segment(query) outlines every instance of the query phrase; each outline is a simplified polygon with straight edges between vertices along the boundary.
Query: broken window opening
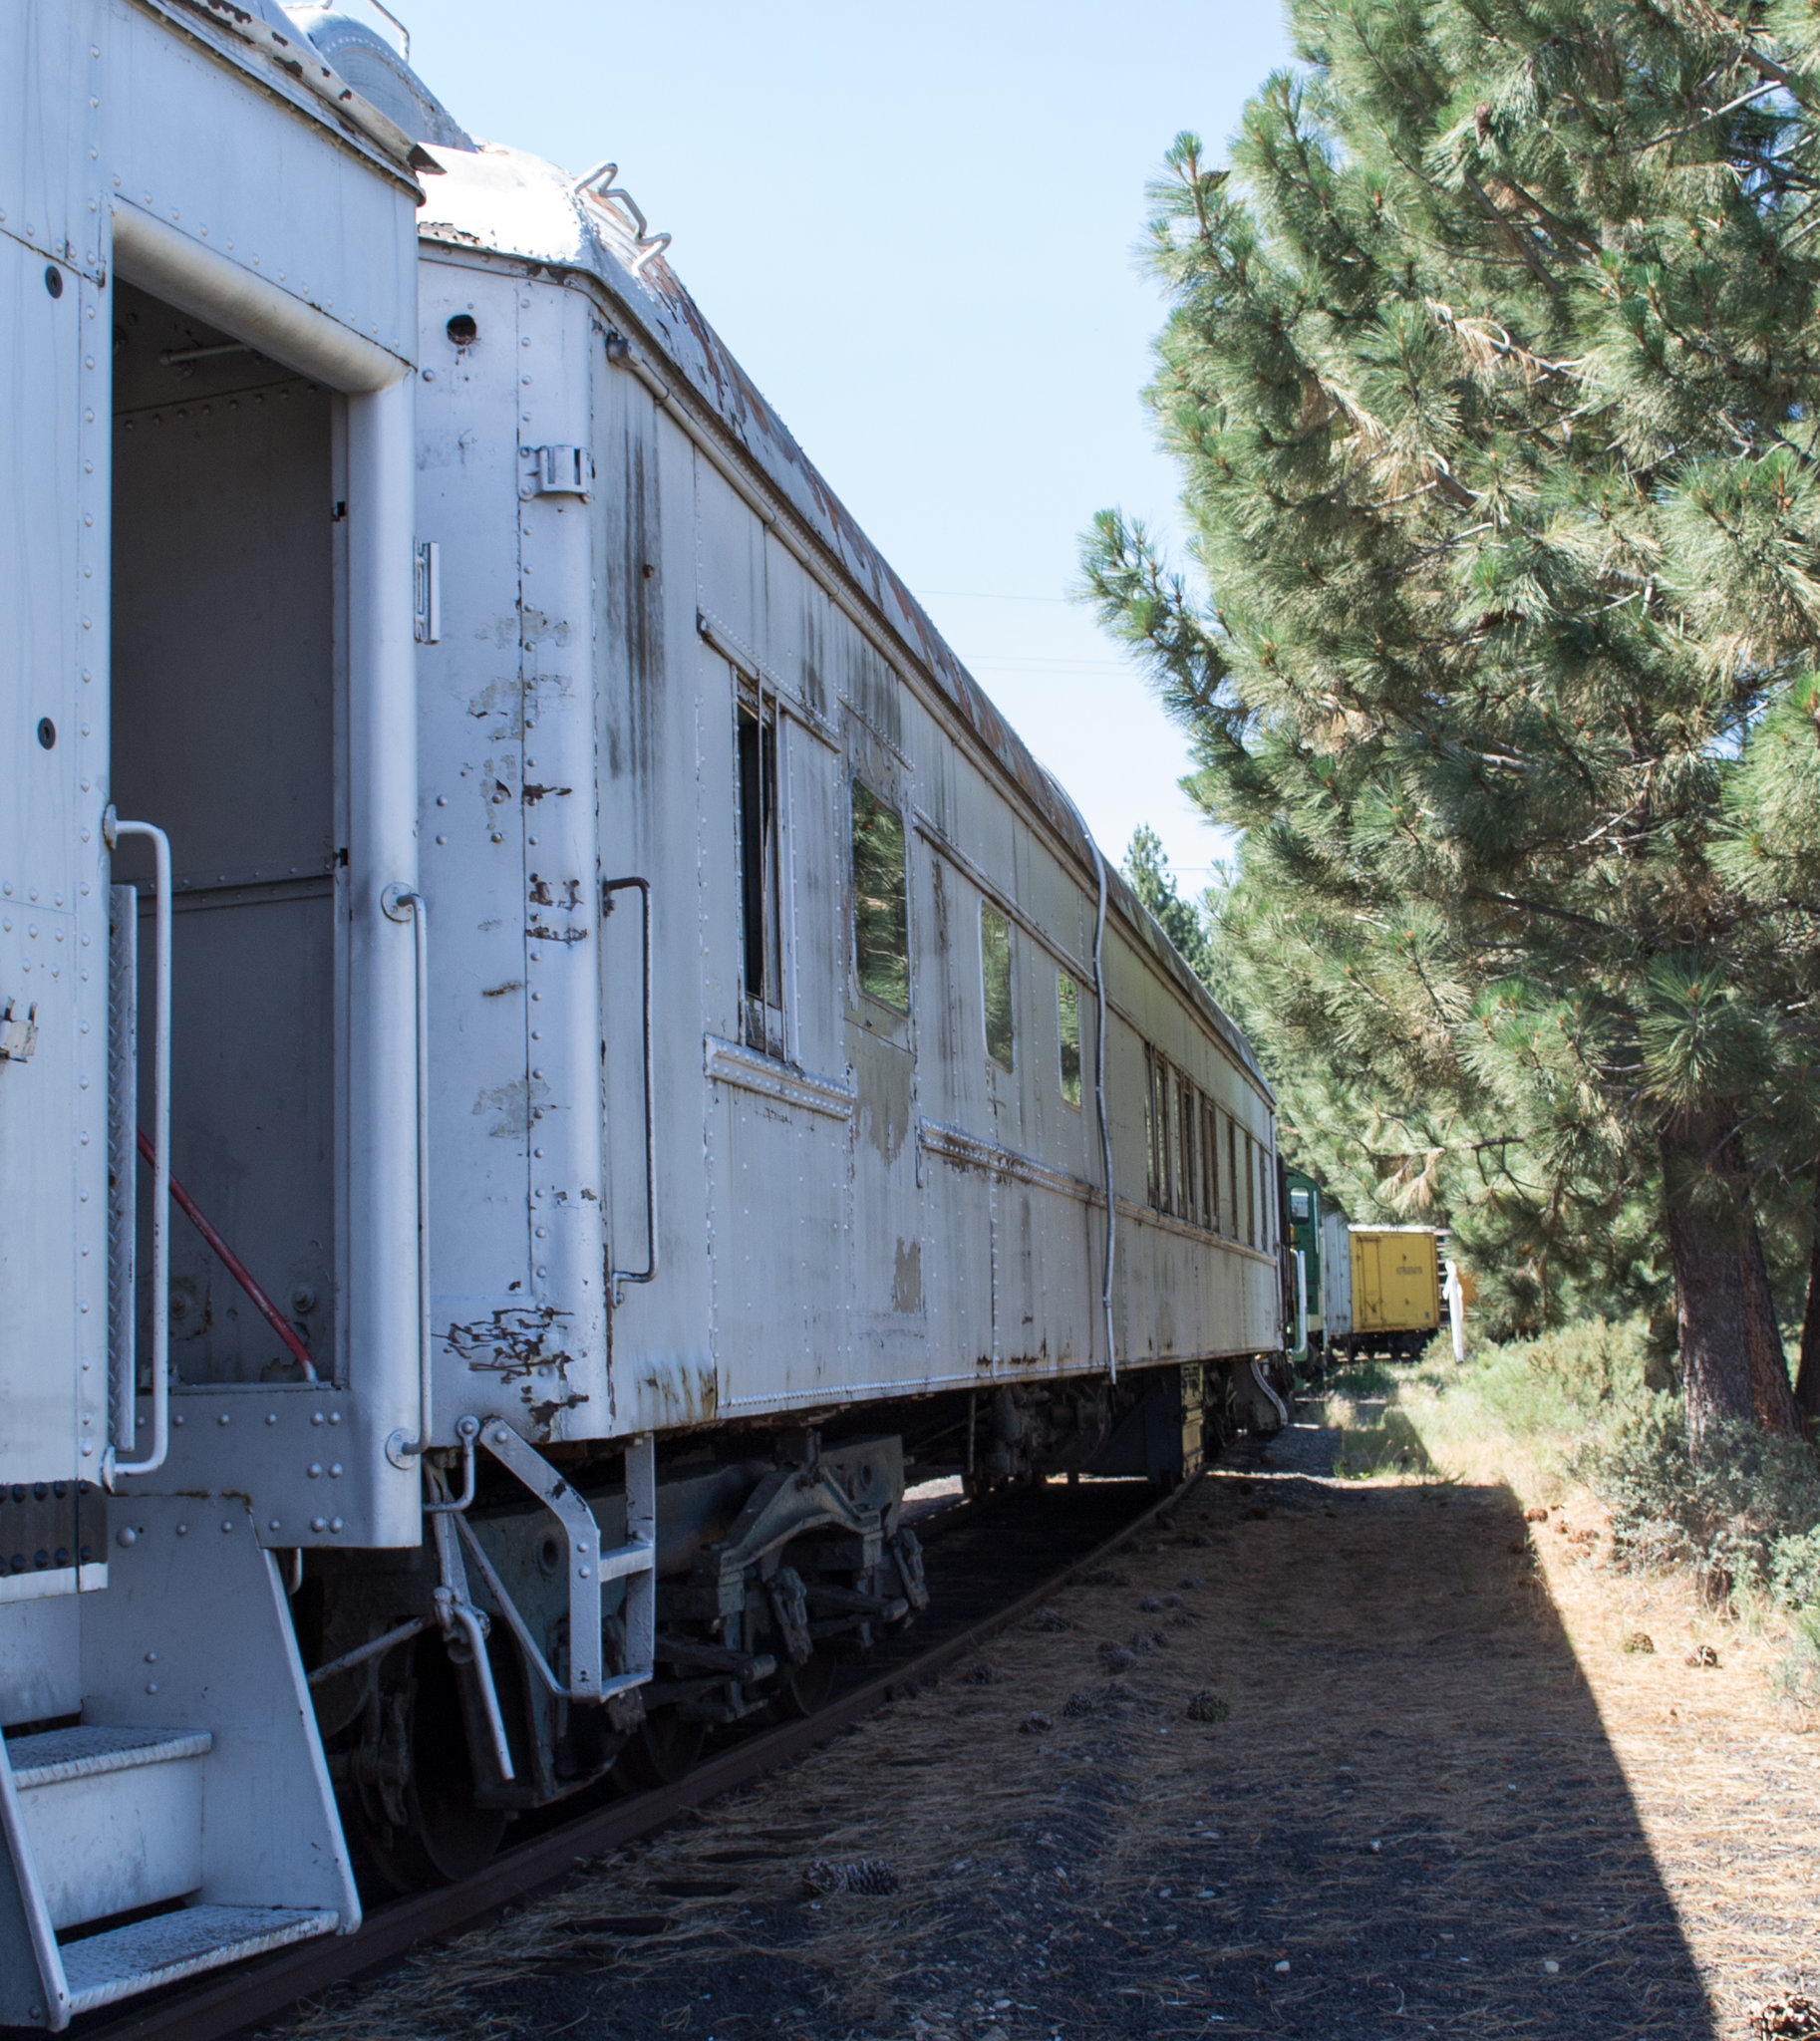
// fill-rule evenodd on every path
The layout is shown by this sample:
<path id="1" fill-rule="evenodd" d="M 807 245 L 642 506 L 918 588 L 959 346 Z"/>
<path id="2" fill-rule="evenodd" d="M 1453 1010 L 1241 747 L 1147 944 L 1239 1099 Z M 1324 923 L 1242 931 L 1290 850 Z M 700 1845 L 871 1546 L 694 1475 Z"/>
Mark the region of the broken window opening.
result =
<path id="1" fill-rule="evenodd" d="M 1006 917 L 989 902 L 982 901 L 980 923 L 986 1046 L 990 1059 L 1008 1072 L 1014 1068 L 1014 1034 L 1011 927 Z"/>
<path id="2" fill-rule="evenodd" d="M 1203 1191 L 1207 1229 L 1216 1234 L 1222 1232 L 1221 1197 L 1221 1169 L 1219 1149 L 1219 1120 L 1217 1108 L 1209 1101 L 1203 1100 L 1203 1141 L 1205 1160 Z"/>
<path id="3" fill-rule="evenodd" d="M 1158 1060 L 1154 1049 L 1147 1042 L 1144 1046 L 1144 1112 L 1146 1168 L 1146 1202 L 1154 1209 L 1160 1208 L 1160 1172 L 1158 1146 L 1158 1114 L 1156 1100 L 1158 1076 Z"/>
<path id="4" fill-rule="evenodd" d="M 1065 1103 L 1077 1109 L 1082 1101 L 1081 1057 L 1078 985 L 1067 971 L 1058 971 L 1058 1006 L 1060 1036 L 1060 1068 L 1062 1095 Z"/>
<path id="5" fill-rule="evenodd" d="M 900 814 L 857 777 L 851 787 L 851 835 L 856 980 L 863 995 L 907 1016 L 910 1005 L 909 934 L 904 825 Z"/>
<path id="6" fill-rule="evenodd" d="M 743 1024 L 748 1045 L 780 1057 L 785 1051 L 782 1012 L 777 777 L 777 726 L 775 705 L 755 694 L 743 694 L 738 707 L 739 837 L 742 899 Z"/>

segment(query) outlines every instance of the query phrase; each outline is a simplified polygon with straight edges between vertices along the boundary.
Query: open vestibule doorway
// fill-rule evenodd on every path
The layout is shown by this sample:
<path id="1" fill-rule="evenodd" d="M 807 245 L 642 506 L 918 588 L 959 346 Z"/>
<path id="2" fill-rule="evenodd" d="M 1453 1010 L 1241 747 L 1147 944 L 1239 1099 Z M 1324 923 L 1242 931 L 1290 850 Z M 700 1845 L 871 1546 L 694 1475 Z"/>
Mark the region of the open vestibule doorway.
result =
<path id="1" fill-rule="evenodd" d="M 322 1377 L 345 1377 L 345 1114 L 347 1050 L 346 406 L 335 394 L 144 291 L 118 279 L 113 289 L 112 797 L 119 815 L 157 824 L 169 837 L 172 866 L 170 1164 L 172 1175 L 271 1300 Z M 169 1325 L 173 1386 L 304 1380 L 306 1366 L 191 1223 L 171 1214 Z M 152 862 L 143 842 L 123 838 L 114 860 L 115 882 L 139 885 L 140 1127 L 151 1132 Z M 139 1170 L 140 1261 L 146 1258 L 151 1172 Z M 150 1353 L 147 1286 L 141 1283 L 139 1353 Z"/>

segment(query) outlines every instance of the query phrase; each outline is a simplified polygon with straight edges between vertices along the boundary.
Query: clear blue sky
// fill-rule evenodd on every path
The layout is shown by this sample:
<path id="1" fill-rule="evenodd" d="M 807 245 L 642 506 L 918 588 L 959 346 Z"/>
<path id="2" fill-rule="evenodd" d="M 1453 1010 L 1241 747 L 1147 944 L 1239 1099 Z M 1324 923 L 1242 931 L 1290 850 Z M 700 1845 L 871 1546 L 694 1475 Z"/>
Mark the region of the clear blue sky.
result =
<path id="1" fill-rule="evenodd" d="M 1176 788 L 1185 746 L 1137 676 L 1066 593 L 1092 512 L 1113 503 L 1170 527 L 1176 488 L 1139 399 L 1163 305 L 1133 255 L 1145 214 L 1143 188 L 1176 132 L 1193 127 L 1216 148 L 1233 133 L 1243 102 L 1288 52 L 1272 0 L 1160 0 L 1123 10 L 1071 0 L 936 0 L 901 8 L 700 0 L 679 9 L 585 0 L 398 0 L 419 72 L 475 136 L 530 148 L 576 171 L 612 155 L 696 298 L 827 477 L 1039 756 L 1062 778 L 1108 852 L 1121 858 L 1134 825 L 1149 820 L 1184 879 L 1201 884 L 1221 846 Z"/>

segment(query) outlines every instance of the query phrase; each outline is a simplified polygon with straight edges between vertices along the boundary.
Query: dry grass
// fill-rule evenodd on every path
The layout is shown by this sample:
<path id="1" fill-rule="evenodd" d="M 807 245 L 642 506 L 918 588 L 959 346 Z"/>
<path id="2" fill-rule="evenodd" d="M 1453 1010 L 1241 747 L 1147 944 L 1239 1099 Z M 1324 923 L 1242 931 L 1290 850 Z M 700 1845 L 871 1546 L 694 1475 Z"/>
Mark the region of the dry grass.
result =
<path id="1" fill-rule="evenodd" d="M 917 2037 L 1284 2035 L 1342 2041 L 1404 2031 L 1572 2041 L 1744 2036 L 1747 1999 L 1815 1982 L 1817 1741 L 1774 1712 L 1762 1678 L 1776 1640 L 1723 1628 L 1675 1586 L 1613 1575 L 1590 1507 L 1569 1497 L 1566 1517 L 1591 1543 L 1522 1520 L 1524 1496 L 1494 1482 L 1324 1479 L 1332 1436 L 1301 1428 L 1261 1467 L 1217 1473 L 1184 1498 L 1171 1523 L 956 1674 L 797 1764 L 581 1875 L 552 1897 L 336 1998 L 292 2027 L 300 2041 L 432 2041 L 432 2037 Z M 813 1860 L 888 1860 L 896 1894 L 817 1895 L 804 1876 Z M 1217 1723 L 1190 1719 L 1189 1703 L 1208 1691 L 1231 1708 Z M 1114 1672 L 1101 1652 L 1160 1637 Z M 1717 1668 L 1683 1662 L 1700 1642 L 1717 1649 Z M 661 1935 L 627 1931 L 661 1913 Z"/>
<path id="2" fill-rule="evenodd" d="M 1585 1491 L 1569 1490 L 1533 1539 L 1547 1592 L 1570 1640 L 1693 1955 L 1721 2013 L 1721 2033 L 1745 2035 L 1745 2005 L 1792 1983 L 1811 1989 L 1820 1967 L 1820 1737 L 1796 1714 L 1772 1699 L 1769 1674 L 1787 1644 L 1786 1626 L 1772 1615 L 1736 1622 L 1707 1607 L 1690 1579 L 1614 1571 L 1605 1514 Z M 1717 1658 L 1717 1665 L 1688 1665 L 1703 1646 Z M 1575 1541 L 1573 1530 L 1595 1534 L 1588 1545 Z M 1634 1648 L 1640 1631 L 1654 1649 Z"/>

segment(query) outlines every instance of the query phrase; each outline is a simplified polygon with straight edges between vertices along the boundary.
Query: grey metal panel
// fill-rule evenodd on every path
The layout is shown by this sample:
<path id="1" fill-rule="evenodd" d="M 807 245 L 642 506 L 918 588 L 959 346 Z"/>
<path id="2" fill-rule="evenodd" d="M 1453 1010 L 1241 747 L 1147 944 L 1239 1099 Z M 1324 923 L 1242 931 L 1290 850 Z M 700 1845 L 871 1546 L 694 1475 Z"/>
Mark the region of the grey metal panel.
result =
<path id="1" fill-rule="evenodd" d="M 509 279 L 425 265 L 421 307 L 425 374 L 419 400 L 419 530 L 439 543 L 445 586 L 442 641 L 419 649 L 422 882 L 431 915 L 432 1270 L 441 1408 L 521 1419 L 541 1343 L 531 1285 L 529 1198 L 532 1112 L 525 951 L 524 623 L 520 616 L 517 290 Z M 473 318 L 476 340 L 459 348 L 446 334 L 449 319 Z M 505 430 L 482 436 L 471 430 L 475 411 L 501 421 Z"/>
<path id="2" fill-rule="evenodd" d="M 94 1719 L 118 1726 L 208 1731 L 213 1743 L 204 1767 L 202 1882 L 198 1895 L 203 1902 L 321 1908 L 338 1913 L 343 1932 L 359 1925 L 360 1907 L 283 1590 L 271 1555 L 260 1549 L 246 1505 L 238 1500 L 145 1496 L 121 1507 L 122 1518 L 135 1517 L 136 1543 L 116 1552 L 109 1594 L 84 1600 L 83 1658 L 85 1704 Z"/>
<path id="3" fill-rule="evenodd" d="M 101 273 L 100 218 L 89 202 L 99 197 L 103 182 L 90 151 L 112 118 L 114 92 L 123 82 L 123 68 L 106 26 L 111 10 L 103 0 L 15 0 L 0 12 L 0 78 L 6 112 L 0 120 L 0 234 L 24 243 L 38 259 L 28 273 L 37 278 L 47 257 L 73 264 L 97 279 Z"/>
<path id="4" fill-rule="evenodd" d="M 704 1037 L 738 1038 L 734 950 L 709 936 L 710 927 L 734 927 L 732 804 L 733 675 L 697 632 L 696 453 L 685 437 L 631 378 L 596 378 L 596 506 L 601 525 L 597 593 L 597 712 L 601 762 L 600 857 L 603 876 L 643 875 L 651 879 L 655 962 L 654 1024 L 659 1045 L 655 1131 L 661 1170 L 661 1282 L 631 1289 L 613 1319 L 609 1417 L 620 1431 L 674 1422 L 667 1412 L 704 1410 L 717 1394 L 713 1338 L 714 1265 L 706 1154 L 712 1098 L 703 1073 Z M 640 951 L 636 917 L 629 911 L 611 917 L 602 940 L 601 1093 L 607 1230 L 614 1243 L 642 1243 L 646 1224 L 640 1044 Z M 703 830 L 709 816 L 722 857 L 709 857 Z"/>
<path id="5" fill-rule="evenodd" d="M 105 796 L 106 715 L 92 675 L 106 668 L 105 448 L 90 423 L 107 354 L 95 344 L 98 292 L 72 271 L 55 271 L 61 295 L 49 294 L 44 256 L 0 232 L 0 318 L 14 395 L 0 415 L 0 1010 L 36 1026 L 29 1056 L 0 1059 L 0 1293 L 7 1323 L 0 1349 L 0 1480 L 17 1481 L 95 1472 L 106 1425 L 107 1237 L 107 903 L 99 822 Z M 29 63 L 6 89 L 28 102 L 36 79 Z M 42 19 L 45 42 L 59 49 L 62 41 Z"/>
<path id="6" fill-rule="evenodd" d="M 77 1712 L 81 1705 L 79 1654 L 80 1634 L 78 1596 L 67 1594 L 24 1602 L 0 1603 L 0 1726 L 42 1720 Z"/>
<path id="7" fill-rule="evenodd" d="M 603 926 L 596 776 L 595 645 L 593 641 L 595 509 L 587 497 L 530 494 L 518 506 L 523 707 L 522 865 L 520 904 L 528 1020 L 525 1053 L 530 1107 L 530 1300 L 553 1314 L 542 1378 L 529 1384 L 533 1437 L 593 1436 L 602 1428 L 594 1412 L 607 1403 L 606 1271 L 600 1119 L 600 944 Z M 521 289 L 517 317 L 520 446 L 591 445 L 595 343 L 585 305 L 570 293 Z M 637 1268 L 638 1260 L 621 1251 L 614 1264 Z M 622 927 L 619 954 L 632 952 Z"/>
<path id="8" fill-rule="evenodd" d="M 295 299 L 408 363 L 414 356 L 415 188 L 407 174 L 330 117 L 320 101 L 296 88 L 275 64 L 173 7 L 170 24 L 123 0 L 113 0 L 107 30 L 111 94 L 105 105 L 104 189 L 250 269 Z M 261 89 L 249 90 L 245 71 L 254 70 Z"/>
<path id="9" fill-rule="evenodd" d="M 847 1124 L 724 1081 L 715 1082 L 709 1108 L 710 1219 L 713 1266 L 717 1402 L 723 1415 L 844 1398 L 850 1330 L 844 1308 L 852 1247 L 846 1174 Z"/>

